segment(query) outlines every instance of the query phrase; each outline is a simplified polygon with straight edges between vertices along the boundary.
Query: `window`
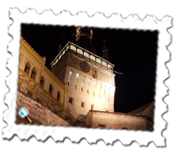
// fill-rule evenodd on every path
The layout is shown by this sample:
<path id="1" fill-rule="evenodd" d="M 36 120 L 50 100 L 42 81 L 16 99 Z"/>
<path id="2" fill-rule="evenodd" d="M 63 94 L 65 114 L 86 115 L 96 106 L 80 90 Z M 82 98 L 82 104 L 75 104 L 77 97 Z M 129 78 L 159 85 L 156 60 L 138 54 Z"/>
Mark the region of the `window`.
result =
<path id="1" fill-rule="evenodd" d="M 89 79 L 88 81 L 88 85 L 89 87 L 91 83 L 91 79 Z"/>
<path id="2" fill-rule="evenodd" d="M 69 71 L 68 83 L 68 87 L 69 86 L 72 76 L 72 71 Z"/>
<path id="3" fill-rule="evenodd" d="M 111 87 L 109 87 L 108 92 L 108 103 L 110 100 L 110 95 Z"/>
<path id="4" fill-rule="evenodd" d="M 31 77 L 34 81 L 36 75 L 36 71 L 35 68 L 33 68 L 31 73 Z"/>
<path id="5" fill-rule="evenodd" d="M 24 70 L 26 74 L 29 74 L 30 66 L 28 62 L 27 62 L 25 66 L 25 69 Z"/>
<path id="6" fill-rule="evenodd" d="M 106 86 L 105 84 L 104 95 L 106 98 Z"/>
<path id="7" fill-rule="evenodd" d="M 106 128 L 106 125 L 104 124 L 98 124 L 98 127 L 102 128 Z"/>
<path id="8" fill-rule="evenodd" d="M 100 83 L 100 90 L 99 97 L 100 97 L 102 89 L 102 83 Z"/>
<path id="9" fill-rule="evenodd" d="M 41 100 L 38 98 L 35 100 L 40 103 L 41 103 Z"/>
<path id="10" fill-rule="evenodd" d="M 77 72 L 75 82 L 75 89 L 77 89 L 77 85 L 79 80 L 79 74 Z"/>
<path id="11" fill-rule="evenodd" d="M 50 83 L 49 90 L 49 94 L 52 95 L 52 92 L 53 88 L 51 84 Z"/>
<path id="12" fill-rule="evenodd" d="M 88 79 L 87 92 L 89 95 L 89 90 L 91 83 L 91 79 Z"/>
<path id="13" fill-rule="evenodd" d="M 81 102 L 81 107 L 84 108 L 85 104 L 84 102 Z"/>
<path id="14" fill-rule="evenodd" d="M 44 80 L 43 76 L 41 76 L 40 81 L 40 85 L 42 88 L 44 84 Z"/>
<path id="15" fill-rule="evenodd" d="M 83 91 L 84 84 L 85 82 L 85 78 L 87 77 L 83 76 L 81 84 L 81 91 Z"/>
<path id="16" fill-rule="evenodd" d="M 32 94 L 29 90 L 27 94 L 31 99 L 32 95 Z"/>
<path id="17" fill-rule="evenodd" d="M 123 127 L 122 129 L 129 129 L 127 127 Z"/>
<path id="18" fill-rule="evenodd" d="M 58 102 L 60 98 L 60 94 L 58 90 L 57 97 Z"/>
<path id="19" fill-rule="evenodd" d="M 77 72 L 75 82 L 77 84 L 79 80 L 79 74 Z"/>
<path id="20" fill-rule="evenodd" d="M 97 84 L 96 80 L 95 82 L 94 80 L 94 92 L 96 92 Z"/>
<path id="21" fill-rule="evenodd" d="M 71 103 L 73 103 L 73 98 L 71 96 L 69 99 L 69 103 L 73 104 Z"/>
<path id="22" fill-rule="evenodd" d="M 93 96 L 95 97 L 95 92 L 93 92 Z"/>
<path id="23" fill-rule="evenodd" d="M 96 87 L 97 83 L 98 82 L 94 81 L 94 87 Z"/>

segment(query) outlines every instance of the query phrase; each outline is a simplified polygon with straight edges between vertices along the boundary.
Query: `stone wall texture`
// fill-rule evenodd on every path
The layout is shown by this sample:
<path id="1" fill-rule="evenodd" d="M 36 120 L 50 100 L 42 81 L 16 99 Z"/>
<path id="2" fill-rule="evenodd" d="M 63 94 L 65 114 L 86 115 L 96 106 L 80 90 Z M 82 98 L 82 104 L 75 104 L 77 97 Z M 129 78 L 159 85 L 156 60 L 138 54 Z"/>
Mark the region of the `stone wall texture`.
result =
<path id="1" fill-rule="evenodd" d="M 58 110 L 59 108 L 59 107 L 55 105 L 55 109 L 57 112 L 57 114 L 53 113 L 48 107 L 44 106 L 41 104 L 28 97 L 24 94 L 20 92 L 18 92 L 17 105 L 17 114 L 21 107 L 23 107 L 27 108 L 29 112 L 29 116 L 31 119 L 32 121 L 32 118 L 36 120 L 45 125 L 52 125 L 67 126 L 71 125 L 67 121 L 60 117 L 64 117 L 66 120 L 66 117 L 71 117 L 69 115 L 69 114 L 66 116 L 67 112 L 62 109 L 60 109 L 60 114 Z M 73 123 L 76 120 L 72 120 Z"/>

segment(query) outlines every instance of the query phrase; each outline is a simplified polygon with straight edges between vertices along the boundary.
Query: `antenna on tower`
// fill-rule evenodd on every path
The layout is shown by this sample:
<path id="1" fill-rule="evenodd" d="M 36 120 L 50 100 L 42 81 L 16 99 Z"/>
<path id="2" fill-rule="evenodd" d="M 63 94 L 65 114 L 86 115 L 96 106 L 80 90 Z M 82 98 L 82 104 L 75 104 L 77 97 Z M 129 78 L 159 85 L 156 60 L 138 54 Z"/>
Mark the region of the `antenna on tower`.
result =
<path id="1" fill-rule="evenodd" d="M 59 50 L 58 51 L 60 52 L 62 48 L 64 42 L 64 38 L 65 38 L 63 35 L 61 43 L 59 45 Z"/>
<path id="2" fill-rule="evenodd" d="M 113 71 L 114 73 L 123 75 L 123 73 L 117 71 Z"/>

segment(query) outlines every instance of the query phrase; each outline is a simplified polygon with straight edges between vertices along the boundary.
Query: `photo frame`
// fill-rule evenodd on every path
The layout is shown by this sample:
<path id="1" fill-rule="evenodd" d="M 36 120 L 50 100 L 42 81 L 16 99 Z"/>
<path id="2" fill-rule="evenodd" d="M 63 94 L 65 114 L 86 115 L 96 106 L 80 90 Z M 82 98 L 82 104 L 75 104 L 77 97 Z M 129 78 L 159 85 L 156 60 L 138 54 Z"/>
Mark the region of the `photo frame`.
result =
<path id="1" fill-rule="evenodd" d="M 174 31 L 170 24 L 174 24 L 173 17 L 173 7 L 169 7 L 169 13 L 168 10 L 168 6 L 164 5 L 145 6 L 137 5 L 121 5 L 120 8 L 115 11 L 108 9 L 108 6 L 94 6 L 90 5 L 86 6 L 66 6 L 62 5 L 58 6 L 38 5 L 34 6 L 22 5 L 10 5 L 6 6 L 0 6 L 0 51 L 2 56 L 0 62 L 0 66 L 5 73 L 5 76 L 0 81 L 0 120 L 1 140 L 0 145 L 1 149 L 129 149 L 174 149 L 174 121 L 173 117 L 174 97 L 174 60 L 174 42 L 169 43 L 171 39 L 171 35 L 174 35 Z M 57 126 L 19 125 L 15 124 L 17 94 L 18 68 L 19 63 L 20 35 L 20 27 L 21 23 L 26 23 L 50 25 L 71 26 L 87 26 L 103 28 L 117 28 L 133 30 L 156 30 L 159 32 L 158 37 L 158 48 L 157 69 L 156 88 L 155 105 L 154 132 L 132 131 L 118 130 L 94 129 L 78 128 L 70 127 L 66 128 L 63 126 Z M 166 112 L 167 110 L 165 102 L 170 106 L 170 113 Z M 169 77 L 167 67 L 171 73 L 171 78 L 166 78 Z M 166 86 L 171 89 L 168 90 L 168 96 Z"/>

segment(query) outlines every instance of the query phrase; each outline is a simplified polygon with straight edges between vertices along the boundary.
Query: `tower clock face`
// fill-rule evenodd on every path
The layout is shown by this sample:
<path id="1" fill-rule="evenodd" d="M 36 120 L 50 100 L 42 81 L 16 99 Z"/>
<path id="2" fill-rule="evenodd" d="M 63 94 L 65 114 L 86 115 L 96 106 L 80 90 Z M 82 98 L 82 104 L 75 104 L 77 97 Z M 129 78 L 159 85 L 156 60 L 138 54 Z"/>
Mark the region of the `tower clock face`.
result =
<path id="1" fill-rule="evenodd" d="M 90 67 L 87 62 L 83 61 L 82 60 L 79 64 L 80 67 L 83 72 L 89 72 L 90 71 Z"/>

